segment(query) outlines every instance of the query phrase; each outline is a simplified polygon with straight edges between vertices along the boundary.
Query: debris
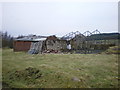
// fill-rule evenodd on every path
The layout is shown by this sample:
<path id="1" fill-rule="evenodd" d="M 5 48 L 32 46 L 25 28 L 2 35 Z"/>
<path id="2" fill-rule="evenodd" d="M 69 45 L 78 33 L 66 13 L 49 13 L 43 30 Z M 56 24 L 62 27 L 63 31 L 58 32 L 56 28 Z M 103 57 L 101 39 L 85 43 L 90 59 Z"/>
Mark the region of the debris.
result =
<path id="1" fill-rule="evenodd" d="M 19 71 L 15 71 L 11 73 L 10 72 L 9 79 L 13 80 L 18 79 L 26 79 L 24 80 L 31 79 L 37 79 L 41 77 L 42 75 L 41 71 L 35 68 L 29 67 L 24 70 Z"/>
<path id="2" fill-rule="evenodd" d="M 82 80 L 78 79 L 80 78 L 74 77 L 71 79 L 74 81 L 78 81 L 78 82 Z"/>

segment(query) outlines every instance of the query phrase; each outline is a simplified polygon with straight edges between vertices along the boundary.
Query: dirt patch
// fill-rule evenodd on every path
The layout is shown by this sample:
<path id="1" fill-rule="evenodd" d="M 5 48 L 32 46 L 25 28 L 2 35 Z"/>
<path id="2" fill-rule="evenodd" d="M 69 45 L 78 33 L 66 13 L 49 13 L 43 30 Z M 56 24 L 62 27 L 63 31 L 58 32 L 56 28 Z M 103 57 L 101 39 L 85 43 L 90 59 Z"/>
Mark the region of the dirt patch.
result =
<path id="1" fill-rule="evenodd" d="M 15 71 L 9 74 L 9 78 L 10 80 L 19 79 L 29 80 L 30 79 L 37 79 L 41 77 L 42 75 L 41 71 L 35 68 L 29 67 L 24 70 L 19 71 Z"/>

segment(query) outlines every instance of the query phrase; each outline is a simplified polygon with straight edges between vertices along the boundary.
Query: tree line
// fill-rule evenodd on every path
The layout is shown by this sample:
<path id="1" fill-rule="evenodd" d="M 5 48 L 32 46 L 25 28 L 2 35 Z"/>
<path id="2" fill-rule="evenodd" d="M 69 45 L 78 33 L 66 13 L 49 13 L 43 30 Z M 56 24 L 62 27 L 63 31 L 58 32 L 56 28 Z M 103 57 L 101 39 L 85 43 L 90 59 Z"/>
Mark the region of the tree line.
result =
<path id="1" fill-rule="evenodd" d="M 87 37 L 87 40 L 108 40 L 115 39 L 113 40 L 117 39 L 120 39 L 120 33 L 102 33 L 100 34 L 94 34 L 90 36 Z"/>
<path id="2" fill-rule="evenodd" d="M 13 43 L 14 37 L 9 34 L 8 34 L 7 30 L 6 32 L 0 32 L 0 40 L 1 44 L 0 42 L 0 48 L 4 48 L 5 47 L 9 48 L 13 48 Z"/>

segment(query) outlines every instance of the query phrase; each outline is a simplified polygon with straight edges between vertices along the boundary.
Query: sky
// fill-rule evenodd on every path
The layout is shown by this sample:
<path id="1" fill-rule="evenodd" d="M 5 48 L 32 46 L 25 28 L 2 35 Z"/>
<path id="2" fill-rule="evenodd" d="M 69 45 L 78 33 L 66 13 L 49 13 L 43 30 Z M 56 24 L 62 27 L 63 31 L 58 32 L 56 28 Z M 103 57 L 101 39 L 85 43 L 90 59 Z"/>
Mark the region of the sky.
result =
<path id="1" fill-rule="evenodd" d="M 2 2 L 4 3 L 0 3 L 0 30 L 5 31 L 6 31 L 13 36 L 24 35 L 32 34 L 39 35 L 48 36 L 50 35 L 63 36 L 68 33 L 78 31 L 82 33 L 86 32 L 84 31 L 89 31 L 91 32 L 97 29 L 102 33 L 105 33 L 118 32 L 118 3 L 116 2 Z"/>

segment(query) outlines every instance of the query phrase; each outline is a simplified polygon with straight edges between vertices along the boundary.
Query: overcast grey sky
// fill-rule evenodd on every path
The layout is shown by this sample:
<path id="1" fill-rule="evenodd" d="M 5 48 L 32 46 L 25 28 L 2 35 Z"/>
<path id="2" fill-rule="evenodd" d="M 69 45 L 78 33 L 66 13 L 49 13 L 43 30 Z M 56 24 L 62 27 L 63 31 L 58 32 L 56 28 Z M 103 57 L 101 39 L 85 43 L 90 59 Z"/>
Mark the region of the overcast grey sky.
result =
<path id="1" fill-rule="evenodd" d="M 5 3 L 0 4 L 0 13 L 2 10 L 2 15 L 0 15 L 0 18 L 2 18 L 2 30 L 4 31 L 8 31 L 11 35 L 15 36 L 20 35 L 36 34 L 37 35 L 53 35 L 62 36 L 70 32 L 79 31 L 82 33 L 88 30 L 92 32 L 93 31 L 97 29 L 101 32 L 103 33 L 110 32 L 118 32 L 118 3 L 116 2 L 58 2 L 50 2 L 28 3 L 26 2 L 20 3 L 7 2 Z"/>

